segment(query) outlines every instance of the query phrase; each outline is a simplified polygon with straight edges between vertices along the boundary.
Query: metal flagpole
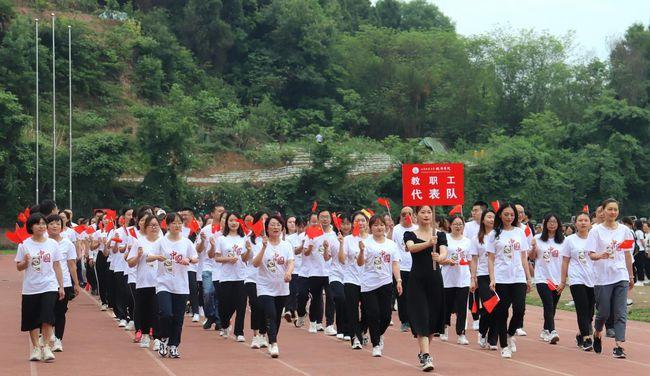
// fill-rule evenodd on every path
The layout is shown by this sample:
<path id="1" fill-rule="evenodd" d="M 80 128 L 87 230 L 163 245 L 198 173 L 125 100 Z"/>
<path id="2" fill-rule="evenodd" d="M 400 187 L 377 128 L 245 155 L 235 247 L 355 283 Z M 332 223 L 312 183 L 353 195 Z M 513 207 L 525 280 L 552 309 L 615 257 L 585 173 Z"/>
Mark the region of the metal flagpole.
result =
<path id="1" fill-rule="evenodd" d="M 36 112 L 35 116 L 36 128 L 36 149 L 35 184 L 36 204 L 40 203 L 39 198 L 39 20 L 37 17 L 35 20 L 35 56 L 36 64 L 35 68 L 36 76 L 36 97 L 35 106 Z"/>
<path id="2" fill-rule="evenodd" d="M 52 113 L 53 135 L 53 195 L 52 199 L 56 201 L 56 123 L 55 100 L 55 14 L 51 12 L 52 20 L 52 86 Z"/>
<path id="3" fill-rule="evenodd" d="M 72 209 L 72 93 L 71 66 L 71 27 L 72 26 L 68 25 L 68 42 L 69 46 L 68 50 L 69 54 L 68 58 L 69 62 L 69 120 L 69 209 L 73 210 Z"/>

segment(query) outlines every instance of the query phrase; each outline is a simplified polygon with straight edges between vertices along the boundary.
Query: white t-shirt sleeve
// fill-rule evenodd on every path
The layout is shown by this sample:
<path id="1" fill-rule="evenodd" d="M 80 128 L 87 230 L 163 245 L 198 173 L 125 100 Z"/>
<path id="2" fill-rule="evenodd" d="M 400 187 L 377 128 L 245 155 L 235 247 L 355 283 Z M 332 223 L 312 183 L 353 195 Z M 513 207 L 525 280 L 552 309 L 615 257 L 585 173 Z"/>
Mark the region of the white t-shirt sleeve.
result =
<path id="1" fill-rule="evenodd" d="M 598 249 L 598 237 L 597 230 L 593 229 L 589 232 L 585 249 L 587 252 L 592 253 L 600 252 L 603 251 Z"/>
<path id="2" fill-rule="evenodd" d="M 485 246 L 486 252 L 490 253 L 494 253 L 496 252 L 495 245 L 496 241 L 495 234 L 493 231 L 489 236 L 486 236 L 485 241 Z"/>
<path id="3" fill-rule="evenodd" d="M 24 261 L 25 252 L 25 248 L 23 244 L 19 244 L 17 248 L 17 250 L 15 258 L 15 262 L 20 262 Z"/>

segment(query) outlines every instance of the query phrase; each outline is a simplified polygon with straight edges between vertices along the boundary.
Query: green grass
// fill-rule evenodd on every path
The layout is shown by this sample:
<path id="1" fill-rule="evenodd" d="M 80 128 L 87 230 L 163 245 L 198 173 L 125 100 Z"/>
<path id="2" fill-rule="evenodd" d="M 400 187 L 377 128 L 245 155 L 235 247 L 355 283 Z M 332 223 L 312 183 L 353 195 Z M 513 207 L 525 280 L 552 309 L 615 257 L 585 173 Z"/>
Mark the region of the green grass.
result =
<path id="1" fill-rule="evenodd" d="M 16 252 L 15 248 L 14 250 L 0 250 L 0 255 L 15 254 Z"/>

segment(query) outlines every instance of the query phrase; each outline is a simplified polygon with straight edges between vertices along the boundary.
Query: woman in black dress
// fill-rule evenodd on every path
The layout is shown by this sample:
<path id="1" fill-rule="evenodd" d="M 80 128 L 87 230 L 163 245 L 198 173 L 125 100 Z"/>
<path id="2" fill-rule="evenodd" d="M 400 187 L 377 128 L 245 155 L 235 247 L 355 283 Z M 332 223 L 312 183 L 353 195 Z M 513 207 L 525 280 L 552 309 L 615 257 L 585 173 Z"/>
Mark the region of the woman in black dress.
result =
<path id="1" fill-rule="evenodd" d="M 443 279 L 438 261 L 445 259 L 447 252 L 447 243 L 446 234 L 437 230 L 435 224 L 435 217 L 432 206 L 416 207 L 415 212 L 419 228 L 413 232 L 407 231 L 404 235 L 404 241 L 407 249 L 411 254 L 413 262 L 407 289 L 408 298 L 407 302 L 411 329 L 418 342 L 420 352 L 418 356 L 423 371 L 432 371 L 434 367 L 429 348 L 434 333 L 443 332 L 445 312 Z"/>

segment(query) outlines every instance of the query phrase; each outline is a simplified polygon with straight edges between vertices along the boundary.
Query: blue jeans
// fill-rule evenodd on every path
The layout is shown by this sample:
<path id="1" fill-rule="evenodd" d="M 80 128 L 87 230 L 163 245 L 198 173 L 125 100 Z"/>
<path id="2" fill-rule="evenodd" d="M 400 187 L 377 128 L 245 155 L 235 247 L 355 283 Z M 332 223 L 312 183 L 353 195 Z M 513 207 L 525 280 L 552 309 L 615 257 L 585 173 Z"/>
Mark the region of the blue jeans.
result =
<path id="1" fill-rule="evenodd" d="M 159 315 L 159 338 L 168 338 L 168 345 L 173 346 L 177 346 L 180 344 L 185 308 L 188 297 L 188 294 L 173 294 L 165 291 L 157 292 L 158 309 Z"/>
<path id="2" fill-rule="evenodd" d="M 217 307 L 217 299 L 215 287 L 212 281 L 212 271 L 203 271 L 202 276 L 203 284 L 202 282 L 203 296 L 203 305 L 206 318 L 214 320 L 218 325 L 220 322 Z"/>

